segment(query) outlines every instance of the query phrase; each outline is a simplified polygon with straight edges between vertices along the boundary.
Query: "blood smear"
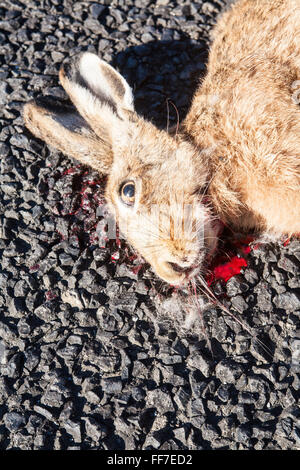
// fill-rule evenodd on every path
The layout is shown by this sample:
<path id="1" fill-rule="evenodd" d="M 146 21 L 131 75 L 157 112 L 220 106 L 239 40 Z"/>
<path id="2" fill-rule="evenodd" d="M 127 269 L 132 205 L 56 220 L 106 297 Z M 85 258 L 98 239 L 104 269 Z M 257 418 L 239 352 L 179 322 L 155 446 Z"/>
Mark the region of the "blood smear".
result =
<path id="1" fill-rule="evenodd" d="M 226 282 L 232 277 L 240 273 L 242 268 L 247 267 L 248 264 L 245 258 L 241 258 L 235 255 L 230 261 L 224 264 L 220 265 L 214 267 L 212 273 L 208 277 L 207 281 L 208 285 L 210 285 L 220 279 Z"/>
<path id="2" fill-rule="evenodd" d="M 254 240 L 248 236 L 246 239 L 231 242 L 231 249 L 227 253 L 227 257 L 223 256 L 217 256 L 212 262 L 211 268 L 209 273 L 206 279 L 208 286 L 219 280 L 226 282 L 232 277 L 238 274 L 240 274 L 242 269 L 248 266 L 248 263 L 246 257 L 251 251 L 251 246 L 248 245 Z M 234 254 L 238 251 L 240 254 L 240 256 Z M 235 253 L 232 253 L 232 248 L 234 248 Z"/>

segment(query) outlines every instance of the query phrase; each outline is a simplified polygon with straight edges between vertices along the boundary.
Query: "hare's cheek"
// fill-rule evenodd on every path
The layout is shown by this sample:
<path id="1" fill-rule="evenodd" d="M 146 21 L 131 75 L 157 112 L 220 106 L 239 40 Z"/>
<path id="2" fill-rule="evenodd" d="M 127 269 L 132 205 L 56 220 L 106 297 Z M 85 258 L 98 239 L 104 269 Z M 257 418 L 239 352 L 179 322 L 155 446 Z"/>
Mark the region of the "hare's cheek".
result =
<path id="1" fill-rule="evenodd" d="M 139 251 L 141 255 L 145 256 L 145 248 L 147 247 L 148 243 L 151 244 L 151 239 L 149 242 L 149 232 L 145 225 L 145 223 L 141 223 L 141 219 L 139 216 L 129 209 L 125 210 L 122 210 L 122 213 L 119 212 L 117 220 L 118 225 L 121 232 L 135 249 Z"/>

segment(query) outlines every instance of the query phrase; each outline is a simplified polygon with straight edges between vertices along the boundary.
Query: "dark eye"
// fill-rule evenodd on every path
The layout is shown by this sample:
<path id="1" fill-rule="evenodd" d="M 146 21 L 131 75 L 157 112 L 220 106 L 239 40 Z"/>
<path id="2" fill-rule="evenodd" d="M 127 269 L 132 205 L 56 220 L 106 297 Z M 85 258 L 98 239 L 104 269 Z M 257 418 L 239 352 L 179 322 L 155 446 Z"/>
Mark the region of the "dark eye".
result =
<path id="1" fill-rule="evenodd" d="M 120 189 L 120 195 L 122 200 L 125 204 L 130 206 L 134 205 L 135 199 L 135 186 L 134 182 L 130 181 L 123 184 Z"/>

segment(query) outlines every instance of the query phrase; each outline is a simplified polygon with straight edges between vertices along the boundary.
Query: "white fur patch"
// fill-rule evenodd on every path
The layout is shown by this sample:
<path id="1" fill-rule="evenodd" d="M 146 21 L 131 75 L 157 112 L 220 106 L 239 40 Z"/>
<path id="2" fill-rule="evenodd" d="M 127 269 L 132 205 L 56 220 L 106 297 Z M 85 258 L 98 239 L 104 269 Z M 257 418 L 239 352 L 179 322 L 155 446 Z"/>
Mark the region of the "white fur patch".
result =
<path id="1" fill-rule="evenodd" d="M 113 99 L 115 101 L 116 97 L 113 88 L 113 84 L 110 83 L 106 76 L 102 73 L 101 68 L 102 67 L 109 69 L 110 73 L 114 75 L 120 81 L 124 88 L 125 92 L 121 105 L 122 107 L 131 111 L 134 111 L 133 102 L 133 96 L 132 91 L 125 79 L 112 67 L 102 60 L 97 55 L 90 53 L 84 53 L 80 59 L 79 68 L 81 74 L 90 87 L 96 94 L 99 93 L 105 95 L 109 99 Z"/>

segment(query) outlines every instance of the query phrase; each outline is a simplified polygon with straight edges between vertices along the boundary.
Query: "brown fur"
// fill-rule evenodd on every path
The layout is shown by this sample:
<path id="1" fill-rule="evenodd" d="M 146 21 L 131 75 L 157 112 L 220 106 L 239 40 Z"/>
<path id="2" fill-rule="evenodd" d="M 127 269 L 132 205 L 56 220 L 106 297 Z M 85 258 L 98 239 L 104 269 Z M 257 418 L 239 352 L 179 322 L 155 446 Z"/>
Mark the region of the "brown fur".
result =
<path id="1" fill-rule="evenodd" d="M 207 75 L 196 93 L 190 111 L 183 124 L 184 130 L 198 148 L 210 148 L 209 161 L 211 180 L 209 191 L 214 209 L 224 222 L 243 230 L 251 228 L 289 234 L 300 232 L 300 108 L 292 99 L 294 82 L 300 78 L 300 2 L 296 0 L 241 0 L 221 18 L 214 32 L 215 39 L 210 52 Z M 216 96 L 213 106 L 207 102 L 210 96 Z"/>
<path id="2" fill-rule="evenodd" d="M 181 284 L 203 268 L 207 256 L 215 250 L 219 229 L 217 218 L 239 230 L 253 229 L 276 235 L 300 233 L 300 107 L 295 101 L 295 82 L 300 79 L 300 2 L 296 0 L 239 0 L 219 21 L 214 32 L 215 38 L 210 51 L 207 74 L 196 93 L 189 112 L 177 136 L 157 129 L 134 112 L 130 90 L 124 79 L 111 67 L 89 53 L 73 60 L 66 72 L 62 69 L 60 75 L 61 82 L 82 117 L 93 131 L 91 135 L 73 132 L 66 126 L 59 126 L 53 116 L 34 103 L 25 106 L 24 116 L 26 124 L 33 133 L 66 153 L 109 175 L 106 191 L 107 201 L 123 232 L 131 243 L 149 262 L 160 277 L 170 283 Z M 127 207 L 121 201 L 120 192 L 123 182 L 129 180 L 134 183 L 136 191 L 134 207 Z M 183 222 L 182 206 L 193 205 L 191 224 L 180 237 L 176 232 Z M 154 207 L 159 207 L 159 221 L 153 211 Z"/>

